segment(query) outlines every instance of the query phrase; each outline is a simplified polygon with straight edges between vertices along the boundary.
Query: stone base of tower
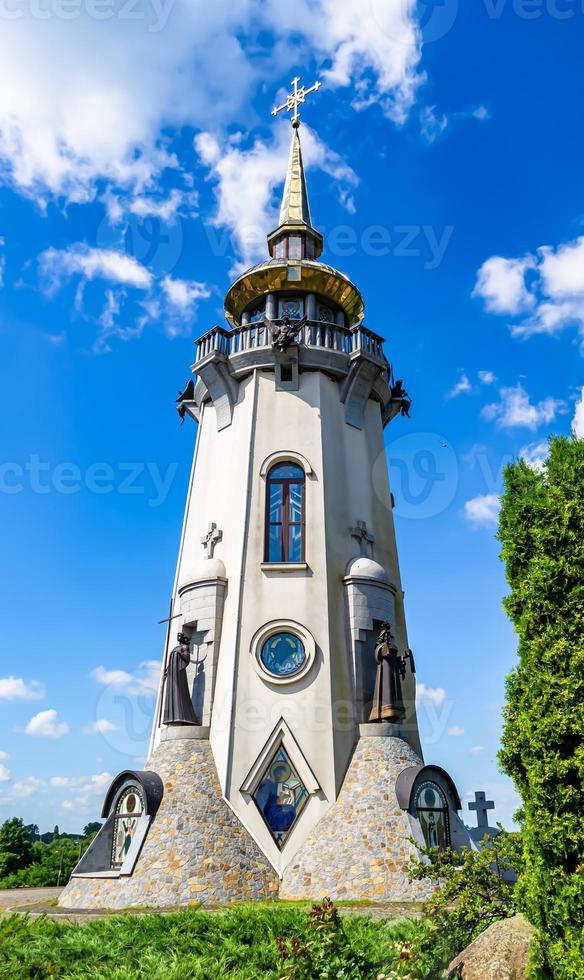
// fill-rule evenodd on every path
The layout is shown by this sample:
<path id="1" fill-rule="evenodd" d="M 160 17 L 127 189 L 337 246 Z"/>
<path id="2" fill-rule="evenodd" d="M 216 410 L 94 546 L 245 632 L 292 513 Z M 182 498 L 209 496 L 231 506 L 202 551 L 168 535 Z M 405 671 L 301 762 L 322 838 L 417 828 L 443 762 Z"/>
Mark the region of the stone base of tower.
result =
<path id="1" fill-rule="evenodd" d="M 418 853 L 410 841 L 412 830 L 407 812 L 401 809 L 396 799 L 395 788 L 397 777 L 405 768 L 422 765 L 420 758 L 407 742 L 398 737 L 360 737 L 356 747 L 337 801 L 317 825 L 284 872 L 279 892 L 280 899 L 303 899 L 312 900 L 328 896 L 336 900 L 402 901 L 424 900 L 431 895 L 433 888 L 430 882 L 410 881 L 406 867 L 409 859 Z"/>
<path id="2" fill-rule="evenodd" d="M 61 895 L 58 903 L 65 908 L 112 909 L 136 906 L 171 907 L 197 902 L 211 904 L 277 898 L 279 879 L 270 863 L 223 799 L 209 740 L 174 739 L 161 743 L 146 765 L 161 777 L 164 785 L 164 796 L 150 828 L 132 874 L 124 877 L 73 877 Z"/>

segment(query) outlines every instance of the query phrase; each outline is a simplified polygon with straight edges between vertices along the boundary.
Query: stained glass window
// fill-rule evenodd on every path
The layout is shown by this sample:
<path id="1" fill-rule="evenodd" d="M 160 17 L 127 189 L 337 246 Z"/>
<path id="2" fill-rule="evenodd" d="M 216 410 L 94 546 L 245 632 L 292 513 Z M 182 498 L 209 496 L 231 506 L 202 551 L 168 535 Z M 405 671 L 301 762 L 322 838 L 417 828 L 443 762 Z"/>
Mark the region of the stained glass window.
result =
<path id="1" fill-rule="evenodd" d="M 144 811 L 144 802 L 141 792 L 137 786 L 131 785 L 124 790 L 118 800 L 116 806 L 113 832 L 111 862 L 112 869 L 121 867 L 127 855 L 135 835 L 140 817 Z"/>
<path id="2" fill-rule="evenodd" d="M 267 481 L 265 561 L 269 562 L 282 563 L 300 563 L 304 561 L 304 530 L 305 522 L 304 507 L 305 473 L 297 464 L 286 463 L 277 465 L 270 470 Z"/>
<path id="3" fill-rule="evenodd" d="M 279 677 L 291 676 L 300 670 L 306 661 L 306 653 L 303 643 L 296 635 L 283 632 L 271 636 L 263 645 L 260 656 L 263 666 L 273 675 Z"/>
<path id="4" fill-rule="evenodd" d="M 297 773 L 284 747 L 280 746 L 272 757 L 262 778 L 252 797 L 263 817 L 278 848 L 282 849 L 289 835 L 308 799 L 308 792 Z"/>
<path id="5" fill-rule="evenodd" d="M 427 847 L 444 849 L 450 847 L 450 834 L 447 802 L 442 790 L 436 783 L 426 782 L 421 784 L 416 794 L 416 811 Z"/>
<path id="6" fill-rule="evenodd" d="M 302 318 L 303 312 L 303 300 L 289 299 L 285 300 L 281 300 L 279 304 L 279 312 L 280 318 L 287 316 L 293 320 Z"/>

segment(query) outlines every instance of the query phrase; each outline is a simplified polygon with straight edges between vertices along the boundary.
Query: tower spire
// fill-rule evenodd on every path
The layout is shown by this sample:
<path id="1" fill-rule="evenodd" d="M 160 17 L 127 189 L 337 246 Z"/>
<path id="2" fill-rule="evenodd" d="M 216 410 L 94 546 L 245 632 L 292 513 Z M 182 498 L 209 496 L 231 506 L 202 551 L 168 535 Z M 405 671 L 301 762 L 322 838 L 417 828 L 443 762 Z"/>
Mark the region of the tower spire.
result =
<path id="1" fill-rule="evenodd" d="M 294 127 L 291 144 L 286 178 L 279 219 L 279 226 L 299 223 L 311 227 L 311 219 L 307 188 L 298 128 Z"/>
<path id="2" fill-rule="evenodd" d="M 293 112 L 291 119 L 293 131 L 284 190 L 280 212 L 278 227 L 268 235 L 268 245 L 271 256 L 279 258 L 314 259 L 320 257 L 323 242 L 322 237 L 312 226 L 306 180 L 299 134 L 300 120 L 299 107 L 310 93 L 318 91 L 322 84 L 319 80 L 309 89 L 298 86 L 300 79 L 297 75 L 292 82 L 292 92 L 288 96 L 286 102 L 272 110 L 272 115 L 276 116 L 281 111 Z"/>

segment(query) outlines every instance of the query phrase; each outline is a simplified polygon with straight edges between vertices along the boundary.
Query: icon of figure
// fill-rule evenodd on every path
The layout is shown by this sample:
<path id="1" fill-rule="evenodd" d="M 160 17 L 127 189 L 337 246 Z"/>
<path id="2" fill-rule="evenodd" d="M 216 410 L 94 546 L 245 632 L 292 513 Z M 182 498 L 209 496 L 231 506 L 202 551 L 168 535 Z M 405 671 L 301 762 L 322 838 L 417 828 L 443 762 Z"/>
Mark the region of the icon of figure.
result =
<path id="1" fill-rule="evenodd" d="M 432 813 L 430 813 L 428 819 L 428 846 L 432 848 L 433 847 L 438 847 L 438 836 L 435 815 Z"/>

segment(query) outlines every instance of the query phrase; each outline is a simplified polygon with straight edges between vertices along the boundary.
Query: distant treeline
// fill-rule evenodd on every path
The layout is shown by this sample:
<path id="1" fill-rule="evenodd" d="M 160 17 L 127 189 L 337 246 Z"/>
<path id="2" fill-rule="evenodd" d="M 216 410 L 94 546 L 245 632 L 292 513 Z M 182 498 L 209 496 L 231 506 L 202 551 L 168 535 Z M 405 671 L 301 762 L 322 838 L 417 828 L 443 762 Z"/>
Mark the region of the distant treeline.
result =
<path id="1" fill-rule="evenodd" d="M 0 889 L 20 887 L 45 887 L 63 884 L 67 881 L 73 869 L 101 826 L 97 821 L 86 824 L 82 835 L 61 833 L 58 826 L 54 827 L 53 831 L 41 834 L 36 824 L 25 825 L 21 818 L 13 817 L 0 825 Z"/>

